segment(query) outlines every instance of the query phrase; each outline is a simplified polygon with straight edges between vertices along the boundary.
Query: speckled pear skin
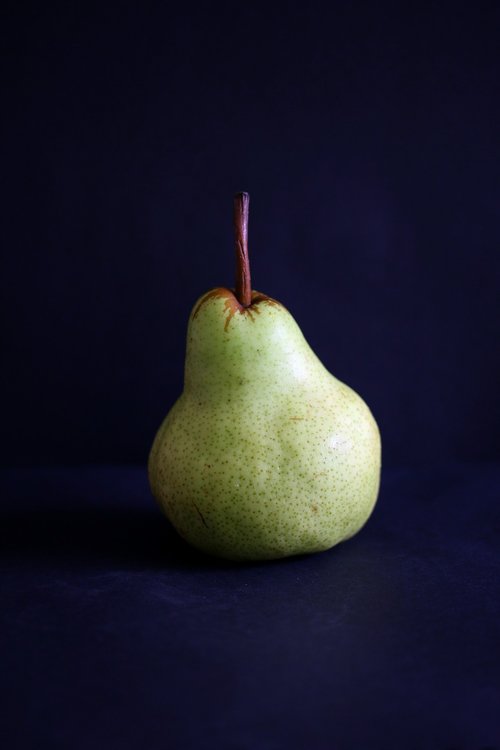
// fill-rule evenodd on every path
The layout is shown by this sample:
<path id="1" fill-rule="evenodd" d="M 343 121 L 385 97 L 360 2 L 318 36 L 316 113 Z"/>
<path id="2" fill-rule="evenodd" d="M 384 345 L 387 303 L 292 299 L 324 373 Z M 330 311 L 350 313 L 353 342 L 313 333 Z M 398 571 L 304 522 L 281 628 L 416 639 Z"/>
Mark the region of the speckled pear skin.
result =
<path id="1" fill-rule="evenodd" d="M 380 436 L 374 418 L 360 396 L 329 373 L 310 348 L 291 314 L 279 303 L 254 291 L 250 308 L 241 307 L 231 290 L 220 288 L 206 294 L 195 304 L 188 326 L 184 390 L 159 429 L 149 456 L 149 477 L 153 495 L 180 535 L 194 546 L 210 554 L 236 560 L 265 560 L 325 550 L 355 534 L 370 516 L 378 495 L 381 460 Z"/>

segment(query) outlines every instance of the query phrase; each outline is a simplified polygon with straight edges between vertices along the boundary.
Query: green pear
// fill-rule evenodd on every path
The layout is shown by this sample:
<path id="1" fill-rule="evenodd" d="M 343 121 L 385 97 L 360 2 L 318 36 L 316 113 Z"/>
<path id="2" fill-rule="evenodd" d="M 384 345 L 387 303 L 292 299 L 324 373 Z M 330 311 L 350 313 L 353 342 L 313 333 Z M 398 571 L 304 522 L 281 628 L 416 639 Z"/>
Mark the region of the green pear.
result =
<path id="1" fill-rule="evenodd" d="M 236 560 L 264 560 L 325 550 L 354 535 L 365 524 L 376 502 L 380 482 L 381 446 L 377 425 L 365 402 L 352 390 L 329 373 L 311 349 L 291 314 L 283 305 L 268 296 L 251 290 L 247 247 L 248 195 L 242 192 L 235 197 L 235 220 L 237 271 L 235 290 L 216 288 L 203 295 L 194 306 L 188 324 L 184 390 L 161 425 L 151 449 L 148 469 L 153 495 L 180 535 L 192 545 L 210 554 Z"/>

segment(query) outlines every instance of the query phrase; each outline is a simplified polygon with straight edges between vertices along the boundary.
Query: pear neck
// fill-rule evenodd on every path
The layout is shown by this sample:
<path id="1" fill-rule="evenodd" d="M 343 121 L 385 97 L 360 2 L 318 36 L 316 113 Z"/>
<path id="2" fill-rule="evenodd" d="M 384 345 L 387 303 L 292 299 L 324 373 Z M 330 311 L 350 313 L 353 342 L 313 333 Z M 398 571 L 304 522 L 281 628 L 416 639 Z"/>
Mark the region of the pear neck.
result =
<path id="1" fill-rule="evenodd" d="M 293 318 L 283 306 L 262 296 L 260 301 L 247 308 L 241 308 L 228 290 L 219 290 L 218 294 L 211 296 L 207 295 L 201 305 L 196 306 L 191 317 L 188 331 L 185 373 L 185 390 L 195 392 L 201 396 L 208 391 L 218 392 L 222 399 L 225 393 L 237 391 L 242 395 L 254 393 L 258 398 L 260 393 L 271 390 L 277 392 L 297 386 L 305 387 L 315 378 L 324 376 L 324 368 L 310 348 Z M 236 304 L 231 307 L 226 304 L 232 298 Z"/>

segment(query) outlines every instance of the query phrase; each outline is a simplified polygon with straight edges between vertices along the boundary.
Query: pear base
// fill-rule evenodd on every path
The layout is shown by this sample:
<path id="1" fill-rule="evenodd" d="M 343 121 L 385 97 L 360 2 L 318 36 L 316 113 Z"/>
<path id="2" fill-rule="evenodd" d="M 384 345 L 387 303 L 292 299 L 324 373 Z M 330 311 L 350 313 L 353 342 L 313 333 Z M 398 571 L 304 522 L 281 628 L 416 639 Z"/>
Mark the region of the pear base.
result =
<path id="1" fill-rule="evenodd" d="M 207 519 L 194 500 L 177 508 L 165 494 L 154 491 L 155 498 L 160 508 L 181 538 L 192 547 L 209 556 L 237 562 L 249 562 L 270 561 L 325 552 L 355 536 L 363 527 L 372 513 L 378 492 L 379 476 L 375 480 L 370 503 L 363 502 L 364 512 L 359 513 L 359 503 L 349 517 L 342 513 L 334 517 L 330 512 L 317 519 L 318 511 L 311 509 L 307 501 L 303 503 L 304 512 L 298 520 L 293 513 L 281 518 L 281 533 L 276 532 L 276 525 L 255 522 L 251 516 L 240 515 L 230 527 L 226 518 L 222 524 L 218 523 L 213 514 Z M 310 519 L 311 513 L 315 519 Z"/>
<path id="2" fill-rule="evenodd" d="M 222 559 L 237 563 L 268 562 L 297 557 L 298 558 L 327 552 L 347 541 L 357 534 L 362 528 L 346 537 L 327 545 L 316 545 L 305 548 L 286 550 L 272 550 L 243 553 L 228 551 L 221 549 L 214 549 L 210 546 L 205 547 L 192 542 L 186 538 L 176 529 L 176 531 L 183 540 L 192 548 L 214 559 Z"/>

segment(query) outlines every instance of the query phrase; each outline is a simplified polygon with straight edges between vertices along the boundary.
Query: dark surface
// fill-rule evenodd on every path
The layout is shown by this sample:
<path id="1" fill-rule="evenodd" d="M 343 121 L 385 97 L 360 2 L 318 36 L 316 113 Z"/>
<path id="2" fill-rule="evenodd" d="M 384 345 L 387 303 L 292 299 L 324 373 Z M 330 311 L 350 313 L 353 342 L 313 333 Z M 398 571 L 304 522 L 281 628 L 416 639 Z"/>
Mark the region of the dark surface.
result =
<path id="1" fill-rule="evenodd" d="M 181 390 L 187 317 L 198 296 L 214 286 L 233 284 L 232 195 L 239 189 L 251 193 L 250 245 L 255 289 L 284 302 L 327 368 L 365 397 L 382 429 L 386 466 L 452 460 L 497 461 L 499 354 L 497 330 L 500 265 L 500 3 L 487 0 L 475 3 L 302 2 L 298 3 L 206 2 L 34 3 L 4 0 L 0 13 L 3 77 L 0 150 L 2 271 L 0 275 L 2 462 L 10 464 L 144 463 L 156 428 Z"/>
<path id="2" fill-rule="evenodd" d="M 500 747 L 500 611 L 499 594 L 500 467 L 455 465 L 431 469 L 385 471 L 380 501 L 370 522 L 357 537 L 325 554 L 266 564 L 235 565 L 200 556 L 181 543 L 152 503 L 143 469 L 102 468 L 3 472 L 0 489 L 4 501 L 1 513 L 1 659 L 3 748 L 135 749 L 334 750 L 477 750 Z"/>

